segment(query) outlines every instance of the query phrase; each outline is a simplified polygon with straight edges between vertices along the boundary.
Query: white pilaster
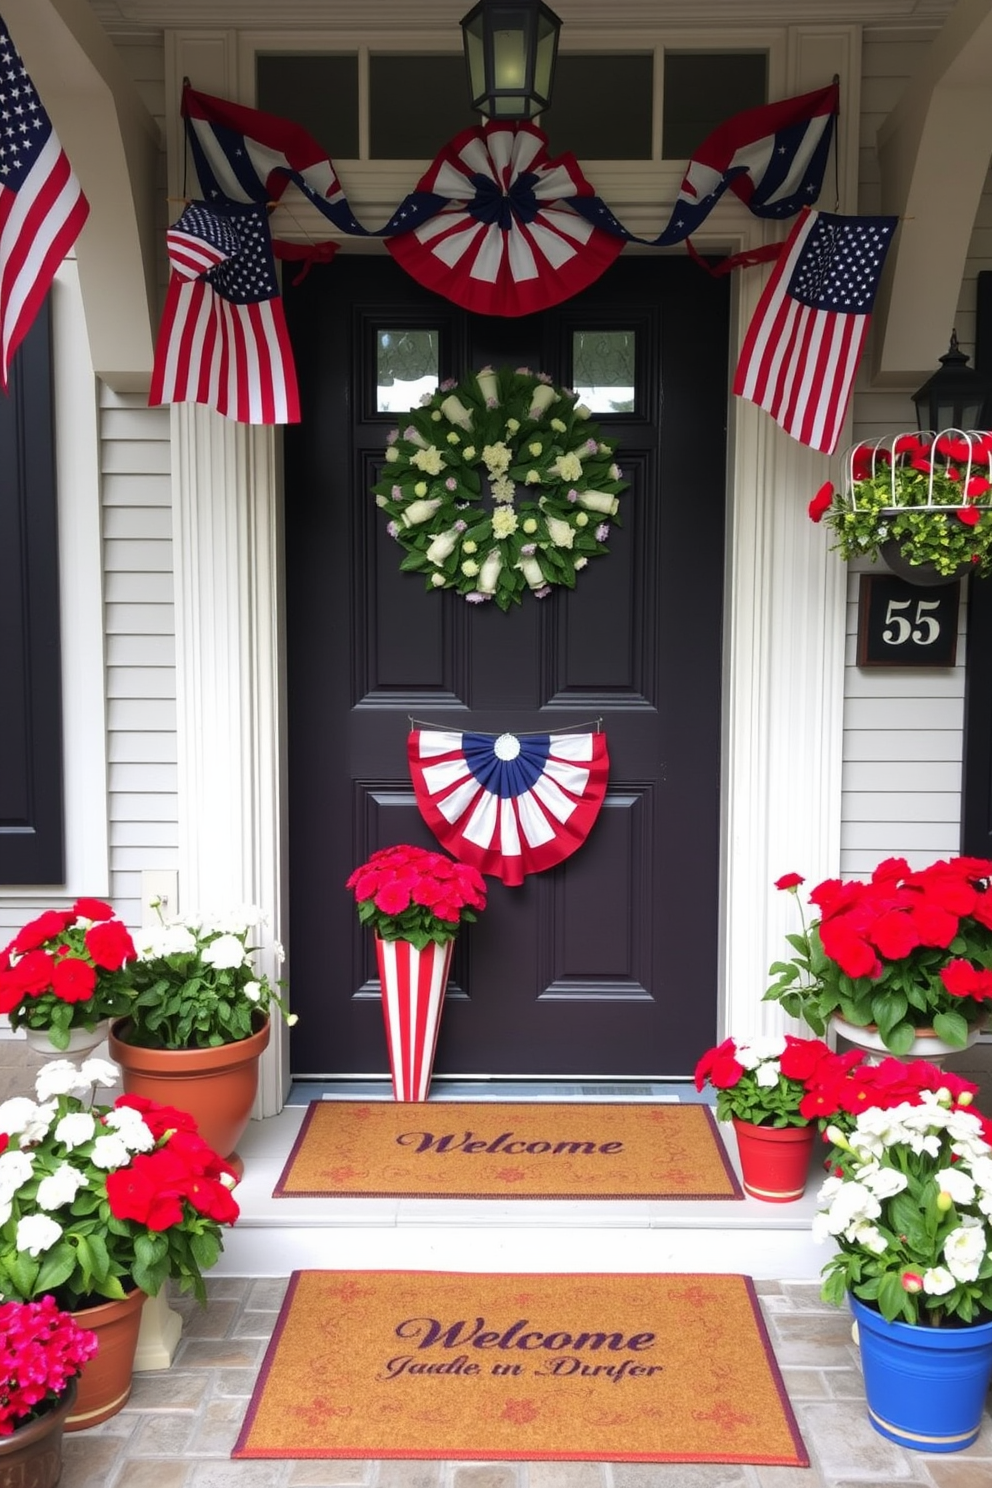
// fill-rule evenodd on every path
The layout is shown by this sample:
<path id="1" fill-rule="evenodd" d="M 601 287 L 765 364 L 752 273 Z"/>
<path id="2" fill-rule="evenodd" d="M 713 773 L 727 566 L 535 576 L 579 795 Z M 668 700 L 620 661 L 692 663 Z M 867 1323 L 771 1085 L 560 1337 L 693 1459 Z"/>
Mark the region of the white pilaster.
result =
<path id="1" fill-rule="evenodd" d="M 273 941 L 283 941 L 284 908 L 282 802 L 283 721 L 280 528 L 277 444 L 274 430 L 236 424 L 196 405 L 173 406 L 173 519 L 176 615 L 180 864 L 179 897 L 181 912 L 246 902 L 259 904 L 271 918 L 261 935 L 260 966 L 272 980 L 280 976 Z M 281 1018 L 275 1017 L 268 1051 L 263 1055 L 257 1115 L 272 1115 L 281 1107 L 288 1079 L 288 1041 Z"/>

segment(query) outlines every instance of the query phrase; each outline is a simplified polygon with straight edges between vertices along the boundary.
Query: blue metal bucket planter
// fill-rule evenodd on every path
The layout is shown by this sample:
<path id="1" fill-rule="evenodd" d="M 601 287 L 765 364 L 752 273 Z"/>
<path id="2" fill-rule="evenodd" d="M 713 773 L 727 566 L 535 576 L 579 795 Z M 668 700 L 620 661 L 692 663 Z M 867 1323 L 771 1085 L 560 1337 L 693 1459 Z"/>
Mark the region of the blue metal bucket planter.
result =
<path id="1" fill-rule="evenodd" d="M 870 1422 L 879 1433 L 908 1449 L 936 1453 L 958 1451 L 973 1444 L 979 1433 L 992 1371 L 992 1322 L 962 1327 L 933 1327 L 888 1321 L 849 1293 L 848 1299 L 856 1321 Z"/>

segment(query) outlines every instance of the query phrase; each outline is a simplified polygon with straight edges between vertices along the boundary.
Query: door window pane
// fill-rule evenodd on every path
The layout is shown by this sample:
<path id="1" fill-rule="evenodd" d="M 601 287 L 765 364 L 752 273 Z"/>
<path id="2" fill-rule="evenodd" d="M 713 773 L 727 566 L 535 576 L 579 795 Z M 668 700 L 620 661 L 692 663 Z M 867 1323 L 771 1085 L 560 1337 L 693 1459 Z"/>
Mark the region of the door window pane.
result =
<path id="1" fill-rule="evenodd" d="M 551 155 L 570 151 L 580 160 L 651 159 L 652 151 L 653 57 L 649 54 L 617 55 L 559 54 L 556 65 L 551 106 L 541 115 L 539 125 L 549 138 Z"/>
<path id="2" fill-rule="evenodd" d="M 762 105 L 767 102 L 767 54 L 763 52 L 666 52 L 664 60 L 664 99 L 662 133 L 662 157 L 668 160 L 688 159 L 699 144 L 720 124 L 743 110 Z"/>
<path id="3" fill-rule="evenodd" d="M 451 138 L 481 121 L 472 110 L 467 69 L 462 52 L 436 55 L 418 53 L 403 55 L 371 54 L 369 61 L 370 106 L 370 151 L 372 159 L 410 159 L 431 161 Z"/>
<path id="4" fill-rule="evenodd" d="M 377 412 L 404 412 L 418 405 L 425 394 L 432 394 L 437 388 L 439 377 L 439 332 L 435 329 L 381 329 L 376 332 Z"/>
<path id="5" fill-rule="evenodd" d="M 281 53 L 268 55 L 261 54 L 256 57 L 256 96 L 258 108 L 294 122 L 306 129 L 327 152 L 332 161 L 359 158 L 358 104 L 358 59 L 356 55 L 300 54 Z"/>
<path id="6" fill-rule="evenodd" d="M 635 332 L 620 330 L 578 330 L 573 333 L 573 384 L 581 402 L 595 413 L 610 414 L 634 412 L 635 403 Z"/>

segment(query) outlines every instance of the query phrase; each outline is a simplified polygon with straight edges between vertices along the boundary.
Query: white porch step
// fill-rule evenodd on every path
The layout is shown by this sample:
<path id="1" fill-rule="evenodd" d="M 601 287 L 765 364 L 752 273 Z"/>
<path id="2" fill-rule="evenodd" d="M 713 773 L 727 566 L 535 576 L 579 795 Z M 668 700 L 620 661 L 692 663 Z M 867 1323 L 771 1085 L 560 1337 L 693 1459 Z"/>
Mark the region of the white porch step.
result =
<path id="1" fill-rule="evenodd" d="M 251 1122 L 238 1148 L 246 1168 L 237 1192 L 242 1218 L 225 1236 L 225 1252 L 212 1274 L 226 1276 L 282 1276 L 295 1269 L 317 1268 L 551 1272 L 741 1272 L 759 1279 L 816 1280 L 828 1255 L 811 1240 L 810 1227 L 822 1174 L 814 1171 L 804 1199 L 779 1206 L 747 1198 L 742 1201 L 669 1201 L 354 1199 L 274 1199 L 272 1193 L 304 1118 L 305 1106 L 287 1106 L 277 1117 Z M 725 1145 L 737 1168 L 736 1143 L 731 1135 Z"/>

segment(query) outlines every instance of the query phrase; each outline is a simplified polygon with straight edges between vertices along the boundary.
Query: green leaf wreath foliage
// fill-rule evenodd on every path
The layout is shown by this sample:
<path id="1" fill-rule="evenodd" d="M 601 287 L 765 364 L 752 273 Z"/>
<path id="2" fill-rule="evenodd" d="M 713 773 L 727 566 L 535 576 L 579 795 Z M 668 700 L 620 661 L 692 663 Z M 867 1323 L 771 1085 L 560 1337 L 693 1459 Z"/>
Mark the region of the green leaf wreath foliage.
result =
<path id="1" fill-rule="evenodd" d="M 614 460 L 615 442 L 602 439 L 588 409 L 577 402 L 577 394 L 528 369 L 486 368 L 456 383 L 446 382 L 420 407 L 409 412 L 387 447 L 383 477 L 373 488 L 377 503 L 389 517 L 389 531 L 406 551 L 400 569 L 424 574 L 428 589 L 454 589 L 472 603 L 494 601 L 504 612 L 529 592 L 542 599 L 558 584 L 571 589 L 590 558 L 605 553 L 611 521 L 618 523 L 619 494 L 628 486 Z"/>

